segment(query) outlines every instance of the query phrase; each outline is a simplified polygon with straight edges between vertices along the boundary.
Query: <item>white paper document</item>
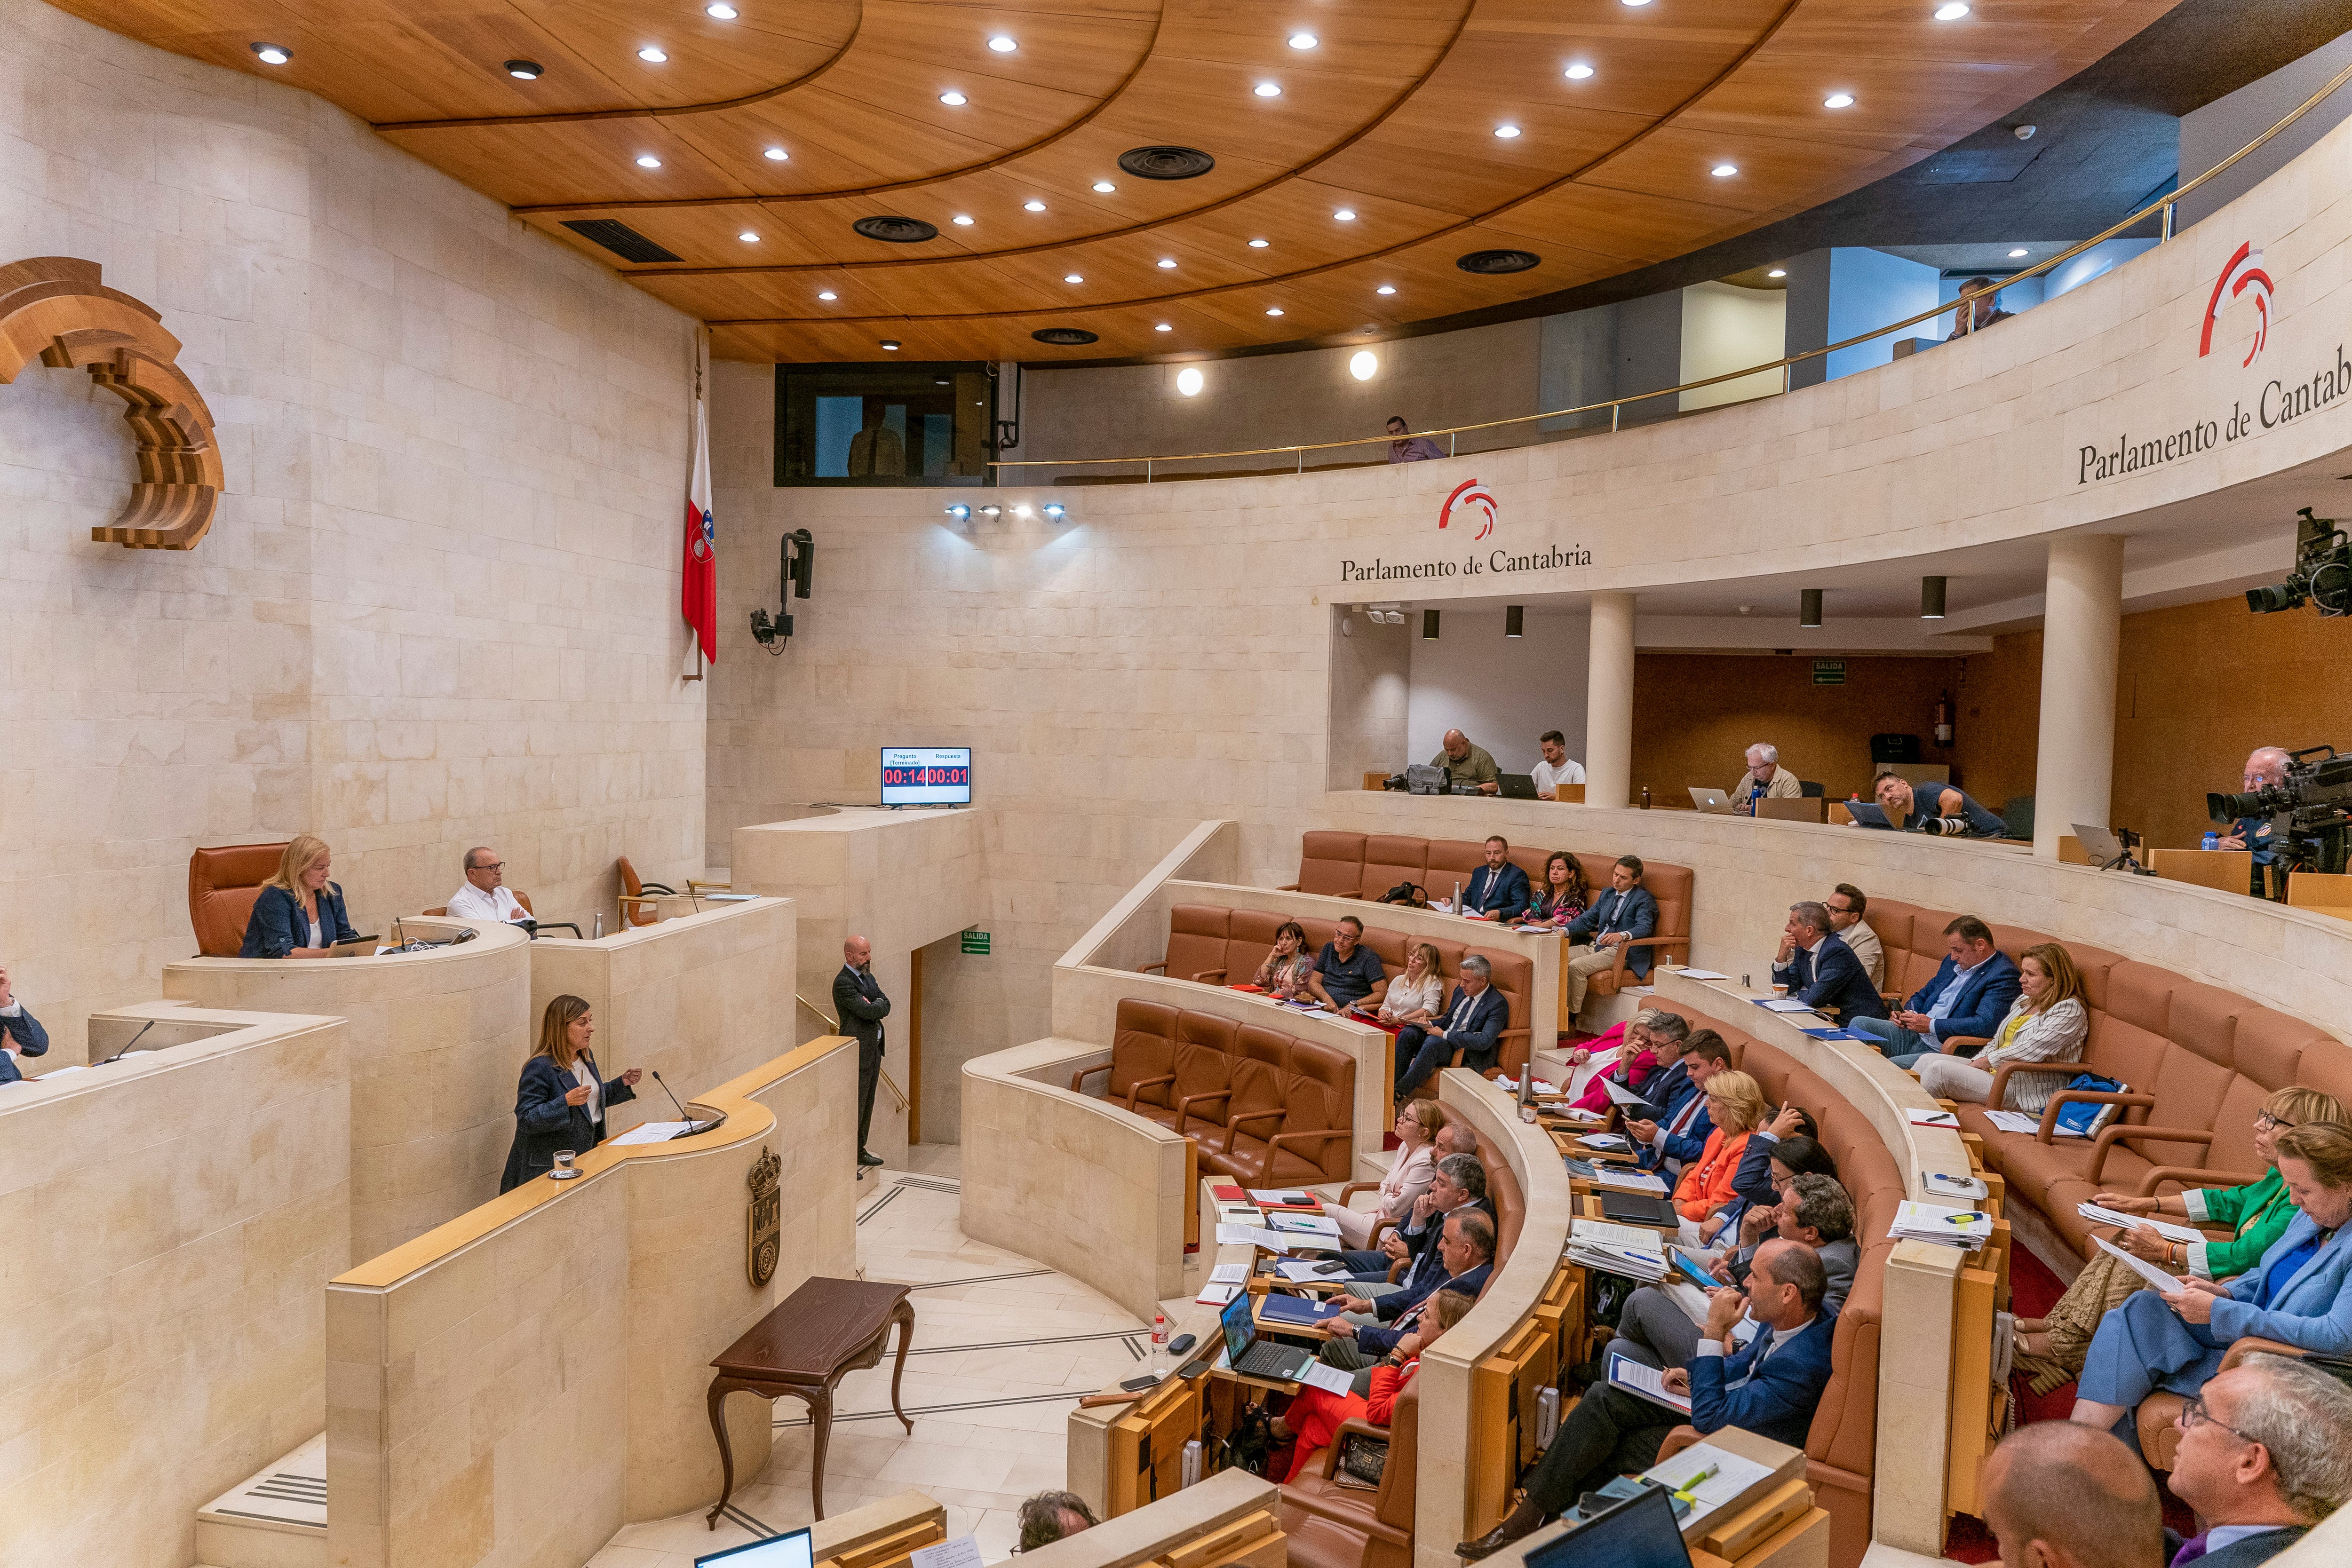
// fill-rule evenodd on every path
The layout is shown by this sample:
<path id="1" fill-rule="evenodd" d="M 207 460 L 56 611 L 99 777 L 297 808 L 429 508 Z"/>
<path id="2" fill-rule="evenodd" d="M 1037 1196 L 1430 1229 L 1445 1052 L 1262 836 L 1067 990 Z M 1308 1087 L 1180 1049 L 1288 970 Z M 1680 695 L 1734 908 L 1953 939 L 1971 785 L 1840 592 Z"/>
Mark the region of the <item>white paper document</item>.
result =
<path id="1" fill-rule="evenodd" d="M 909 1560 L 911 1568 L 982 1568 L 982 1558 L 974 1535 L 968 1534 L 912 1552 Z"/>
<path id="2" fill-rule="evenodd" d="M 1328 1236 L 1336 1239 L 1339 1234 L 1337 1221 L 1326 1216 L 1290 1212 L 1280 1212 L 1269 1216 L 1268 1223 L 1272 1228 L 1282 1232 Z"/>
<path id="3" fill-rule="evenodd" d="M 1327 1262 L 1303 1260 L 1286 1260 L 1276 1264 L 1276 1275 L 1285 1281 L 1336 1283 L 1345 1281 L 1345 1274 L 1325 1272 L 1329 1266 Z"/>
<path id="4" fill-rule="evenodd" d="M 1249 1265 L 1236 1262 L 1213 1266 L 1209 1278 L 1210 1283 L 1240 1285 L 1246 1283 Z"/>
<path id="5" fill-rule="evenodd" d="M 1196 1300 L 1197 1303 L 1221 1307 L 1227 1304 L 1242 1292 L 1244 1286 L 1231 1283 L 1211 1283 L 1205 1287 Z"/>
<path id="6" fill-rule="evenodd" d="M 1814 1011 L 1812 1005 L 1795 998 L 1759 998 L 1758 1005 L 1769 1011 L 1785 1014 L 1808 1013 Z"/>
<path id="7" fill-rule="evenodd" d="M 1605 1189 L 1654 1196 L 1665 1196 L 1669 1190 L 1664 1181 L 1654 1174 L 1619 1167 L 1601 1166 L 1595 1169 L 1594 1185 Z"/>
<path id="8" fill-rule="evenodd" d="M 1930 1109 L 1906 1108 L 1906 1122 L 1911 1125 L 1958 1129 L 1959 1123 L 1955 1113 L 1939 1108 Z"/>
<path id="9" fill-rule="evenodd" d="M 1304 1385 L 1323 1389 L 1337 1396 L 1345 1396 L 1352 1392 L 1353 1374 L 1318 1360 L 1309 1362 L 1305 1369 L 1299 1373 L 1297 1380 Z"/>
<path id="10" fill-rule="evenodd" d="M 1619 1105 L 1644 1105 L 1648 1103 L 1642 1095 L 1623 1086 L 1612 1079 L 1603 1079 L 1602 1085 L 1605 1095 L 1612 1103 Z"/>
<path id="11" fill-rule="evenodd" d="M 1990 1110 L 1985 1113 L 1988 1120 L 2000 1131 L 2032 1135 L 2038 1132 L 2041 1118 L 2035 1114 L 2002 1110 Z"/>
<path id="12" fill-rule="evenodd" d="M 1253 1245 L 1279 1254 L 1290 1250 L 1291 1242 L 1279 1233 L 1247 1225 L 1220 1223 L 1216 1228 L 1216 1241 L 1219 1246 L 1238 1245 Z"/>
<path id="13" fill-rule="evenodd" d="M 1570 1237 L 1572 1240 L 1605 1247 L 1657 1253 L 1663 1251 L 1663 1241 L 1657 1230 L 1580 1218 L 1571 1219 Z"/>
<path id="14" fill-rule="evenodd" d="M 1624 1137 L 1614 1134 L 1580 1134 L 1581 1142 L 1590 1147 L 1608 1152 L 1628 1153 L 1633 1146 Z"/>
<path id="15" fill-rule="evenodd" d="M 1686 978 L 1702 981 L 1725 981 L 1730 978 L 1728 975 L 1719 972 L 1700 968 L 1685 967 L 1674 971 Z"/>
<path id="16" fill-rule="evenodd" d="M 1247 1197 L 1261 1205 L 1277 1204 L 1301 1206 L 1316 1201 L 1316 1195 L 1304 1189 L 1247 1189 Z"/>
<path id="17" fill-rule="evenodd" d="M 1714 1511 L 1734 1501 L 1774 1473 L 1769 1468 L 1704 1442 L 1685 1449 L 1643 1473 L 1643 1479 L 1658 1480 L 1675 1492 L 1683 1492 L 1694 1478 L 1714 1469 L 1714 1473 L 1688 1491 L 1691 1512 L 1677 1523 L 1685 1530 Z"/>
<path id="18" fill-rule="evenodd" d="M 646 1122 L 608 1141 L 616 1145 L 655 1144 L 668 1141 L 685 1132 L 691 1124 L 682 1122 Z"/>
<path id="19" fill-rule="evenodd" d="M 2153 1264 L 2114 1246 L 2104 1239 L 2098 1239 L 2097 1244 L 2102 1249 L 2114 1256 L 2141 1277 L 2147 1284 L 2166 1294 L 2178 1294 L 2186 1288 L 2180 1280 Z"/>
<path id="20" fill-rule="evenodd" d="M 2080 1216 L 2095 1223 L 2126 1228 L 2136 1225 L 2146 1225 L 2168 1241 L 2190 1244 L 2210 1241 L 2210 1238 L 2203 1233 L 2187 1227 L 2150 1217 L 2129 1215 L 2086 1200 L 2078 1204 L 2077 1211 Z"/>
<path id="21" fill-rule="evenodd" d="M 1707 1294 L 1685 1280 L 1669 1279 L 1659 1281 L 1654 1288 L 1663 1292 L 1694 1324 L 1705 1328 L 1712 1303 Z"/>
<path id="22" fill-rule="evenodd" d="M 1664 1385 L 1661 1372 L 1619 1354 L 1612 1354 L 1609 1361 L 1608 1380 L 1610 1385 L 1687 1416 L 1692 1408 L 1690 1399 L 1668 1392 Z"/>

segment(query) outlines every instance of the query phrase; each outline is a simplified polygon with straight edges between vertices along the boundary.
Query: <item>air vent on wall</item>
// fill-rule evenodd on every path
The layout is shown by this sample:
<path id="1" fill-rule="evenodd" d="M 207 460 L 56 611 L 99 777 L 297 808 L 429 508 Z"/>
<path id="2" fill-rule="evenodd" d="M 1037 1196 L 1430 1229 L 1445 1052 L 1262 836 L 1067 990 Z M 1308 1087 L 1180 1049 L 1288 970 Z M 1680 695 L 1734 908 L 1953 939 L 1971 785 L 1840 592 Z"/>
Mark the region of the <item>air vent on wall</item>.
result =
<path id="1" fill-rule="evenodd" d="M 626 260 L 638 263 L 677 263 L 683 258 L 618 221 L 608 219 L 566 220 L 562 225 Z"/>
<path id="2" fill-rule="evenodd" d="M 919 243 L 937 238 L 937 226 L 924 221 L 902 216 L 873 216 L 856 221 L 853 225 L 855 231 L 865 237 L 892 243 Z"/>
<path id="3" fill-rule="evenodd" d="M 1469 253 L 1458 258 L 1455 264 L 1459 269 L 1475 274 L 1488 275 L 1510 274 L 1530 269 L 1540 264 L 1540 257 L 1531 253 L 1512 249 L 1491 249 Z"/>
<path id="4" fill-rule="evenodd" d="M 1117 161 L 1122 171 L 1140 178 L 1166 181 L 1191 179 L 1206 173 L 1214 168 L 1214 159 L 1204 152 L 1187 147 L 1161 145 L 1134 148 L 1121 154 Z"/>
<path id="5" fill-rule="evenodd" d="M 1094 343 L 1099 340 L 1097 333 L 1080 329 L 1066 327 L 1039 329 L 1032 333 L 1033 340 L 1048 344 L 1061 346 L 1077 346 Z"/>

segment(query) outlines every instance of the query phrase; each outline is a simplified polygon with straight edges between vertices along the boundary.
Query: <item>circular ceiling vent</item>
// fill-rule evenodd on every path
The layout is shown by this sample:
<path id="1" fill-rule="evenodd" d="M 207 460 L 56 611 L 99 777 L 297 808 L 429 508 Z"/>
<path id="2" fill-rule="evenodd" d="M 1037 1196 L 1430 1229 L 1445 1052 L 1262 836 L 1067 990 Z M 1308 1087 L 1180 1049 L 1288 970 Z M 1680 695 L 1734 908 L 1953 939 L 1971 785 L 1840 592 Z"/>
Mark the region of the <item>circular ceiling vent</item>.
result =
<path id="1" fill-rule="evenodd" d="M 1098 340 L 1098 334 L 1086 329 L 1067 327 L 1053 327 L 1035 330 L 1032 334 L 1033 340 L 1044 343 L 1059 346 L 1078 346 L 1095 343 Z"/>
<path id="2" fill-rule="evenodd" d="M 1214 167 L 1214 159 L 1204 152 L 1187 147 L 1161 145 L 1134 148 L 1121 154 L 1118 160 L 1118 166 L 1128 173 L 1141 178 L 1164 181 L 1189 179 L 1207 173 Z"/>
<path id="3" fill-rule="evenodd" d="M 1511 274 L 1530 269 L 1539 265 L 1541 257 L 1528 252 L 1513 249 L 1490 249 L 1473 252 L 1460 256 L 1455 265 L 1463 271 L 1484 275 Z"/>
<path id="4" fill-rule="evenodd" d="M 901 216 L 873 216 L 856 221 L 853 226 L 857 234 L 872 239 L 892 243 L 919 243 L 937 238 L 938 231 L 934 225 L 920 220 Z"/>

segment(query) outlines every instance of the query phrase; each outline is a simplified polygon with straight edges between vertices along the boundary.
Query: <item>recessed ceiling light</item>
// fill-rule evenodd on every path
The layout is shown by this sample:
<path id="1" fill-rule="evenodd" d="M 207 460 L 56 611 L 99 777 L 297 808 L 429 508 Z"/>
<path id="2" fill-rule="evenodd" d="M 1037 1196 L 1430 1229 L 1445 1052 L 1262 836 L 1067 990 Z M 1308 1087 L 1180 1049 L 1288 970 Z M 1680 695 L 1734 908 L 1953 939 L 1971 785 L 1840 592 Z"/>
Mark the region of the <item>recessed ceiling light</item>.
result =
<path id="1" fill-rule="evenodd" d="M 735 6 L 721 0 L 716 0 L 705 6 L 706 14 L 715 19 L 725 21 L 736 20 L 740 14 Z"/>
<path id="2" fill-rule="evenodd" d="M 1269 246 L 1270 241 L 1264 238 L 1253 238 L 1247 242 L 1250 248 L 1265 248 Z"/>
<path id="3" fill-rule="evenodd" d="M 1270 317 L 1282 317 L 1286 312 L 1280 308 L 1268 308 L 1265 313 Z"/>
<path id="4" fill-rule="evenodd" d="M 637 166 L 649 170 L 662 167 L 661 161 L 651 153 L 636 156 L 635 162 Z"/>
<path id="5" fill-rule="evenodd" d="M 1178 264 L 1176 259 L 1171 257 L 1164 257 L 1159 259 L 1156 265 L 1161 269 L 1173 269 Z"/>
<path id="6" fill-rule="evenodd" d="M 1353 209 L 1342 208 L 1334 211 L 1333 216 L 1337 221 L 1345 222 L 1354 222 L 1358 215 Z"/>
<path id="7" fill-rule="evenodd" d="M 1956 21 L 1970 14 L 1970 6 L 1962 0 L 1950 0 L 1950 3 L 1939 5 L 1933 14 L 1937 21 Z"/>
<path id="8" fill-rule="evenodd" d="M 1201 391 L 1203 383 L 1202 372 L 1197 368 L 1188 367 L 1181 371 L 1176 380 L 1176 385 L 1180 394 L 1188 397 L 1195 395 Z"/>
<path id="9" fill-rule="evenodd" d="M 1065 275 L 1064 282 L 1071 284 L 1076 284 L 1085 282 L 1083 275 L 1074 273 Z"/>
<path id="10" fill-rule="evenodd" d="M 1514 124 L 1506 124 L 1496 126 L 1494 131 L 1495 137 L 1507 140 L 1517 138 L 1521 133 L 1520 128 Z"/>
<path id="11" fill-rule="evenodd" d="M 1295 49 L 1304 50 L 1312 49 L 1318 47 L 1319 40 L 1314 33 L 1302 31 L 1290 36 L 1287 41 L 1289 46 Z"/>
<path id="12" fill-rule="evenodd" d="M 757 243 L 761 236 L 754 231 L 744 231 L 739 234 L 739 240 L 747 243 Z"/>
<path id="13" fill-rule="evenodd" d="M 2008 254 L 2012 258 L 2020 258 L 2028 256 L 2028 250 L 2022 246 L 2011 249 Z"/>
<path id="14" fill-rule="evenodd" d="M 1839 110 L 1851 107 L 1855 101 L 1853 94 L 1845 92 L 1836 92 L 1828 96 L 1824 100 L 1824 107 L 1831 110 Z"/>
<path id="15" fill-rule="evenodd" d="M 1589 64 L 1581 62 L 1570 63 L 1565 69 L 1564 74 L 1568 79 L 1576 80 L 1587 79 L 1594 76 L 1594 68 Z"/>
<path id="16" fill-rule="evenodd" d="M 1281 87 L 1276 83 L 1268 81 L 1256 84 L 1253 90 L 1256 96 L 1269 99 L 1280 96 L 1282 92 Z"/>
<path id="17" fill-rule="evenodd" d="M 764 150 L 763 156 L 770 161 L 781 162 L 789 161 L 789 152 L 781 147 L 770 147 Z"/>
<path id="18" fill-rule="evenodd" d="M 986 47 L 991 50 L 1001 54 L 1014 52 L 1018 47 L 1017 41 L 1010 37 L 1000 35 L 989 37 Z"/>
<path id="19" fill-rule="evenodd" d="M 1105 180 L 1099 180 L 1092 183 L 1091 189 L 1098 193 L 1108 193 L 1114 192 L 1117 188 L 1114 183 Z"/>
<path id="20" fill-rule="evenodd" d="M 656 46 L 648 46 L 637 51 L 638 58 L 650 63 L 666 63 L 669 57 L 663 49 Z"/>
<path id="21" fill-rule="evenodd" d="M 958 91 L 951 90 L 939 94 L 939 102 L 950 107 L 958 107 L 965 105 L 968 101 L 965 95 Z"/>
<path id="22" fill-rule="evenodd" d="M 1736 175 L 1738 172 L 1737 165 L 1727 162 L 1714 166 L 1710 172 L 1715 177 L 1725 178 Z"/>
<path id="23" fill-rule="evenodd" d="M 881 340 L 879 346 L 887 351 L 897 351 L 901 348 L 901 344 L 898 340 Z"/>
<path id="24" fill-rule="evenodd" d="M 1775 268 L 1769 271 L 1767 275 L 1769 278 L 1783 278 L 1787 276 L 1786 269 Z"/>
<path id="25" fill-rule="evenodd" d="M 1622 4 L 1631 7 L 1636 7 L 1648 5 L 1651 0 L 1622 0 Z"/>
<path id="26" fill-rule="evenodd" d="M 510 59 L 503 63 L 503 68 L 509 76 L 520 80 L 537 80 L 543 73 L 543 68 L 540 63 L 526 59 Z"/>
<path id="27" fill-rule="evenodd" d="M 1164 332 L 1173 330 L 1170 323 L 1161 322 L 1155 325 L 1155 331 Z"/>
<path id="28" fill-rule="evenodd" d="M 290 60 L 290 51 L 281 46 L 273 43 L 257 42 L 250 45 L 251 51 L 264 63 L 275 66 L 284 65 Z"/>
<path id="29" fill-rule="evenodd" d="M 1024 204 L 1024 210 L 1033 213 L 1040 213 L 1046 210 L 1045 205 L 1041 200 L 1033 199 Z"/>
<path id="30" fill-rule="evenodd" d="M 1377 287 L 1375 291 L 1377 295 L 1387 296 L 1395 294 L 1396 290 L 1393 286 L 1382 285 Z"/>
<path id="31" fill-rule="evenodd" d="M 1351 358 L 1348 364 L 1351 376 L 1358 381 L 1369 381 L 1378 372 L 1378 357 L 1371 350 L 1359 350 Z"/>
<path id="32" fill-rule="evenodd" d="M 817 298 L 822 301 L 834 301 L 838 298 L 835 292 L 829 290 L 819 291 Z"/>
<path id="33" fill-rule="evenodd" d="M 969 214 L 956 214 L 950 221 L 955 225 L 961 226 L 970 226 L 974 223 L 974 219 Z"/>

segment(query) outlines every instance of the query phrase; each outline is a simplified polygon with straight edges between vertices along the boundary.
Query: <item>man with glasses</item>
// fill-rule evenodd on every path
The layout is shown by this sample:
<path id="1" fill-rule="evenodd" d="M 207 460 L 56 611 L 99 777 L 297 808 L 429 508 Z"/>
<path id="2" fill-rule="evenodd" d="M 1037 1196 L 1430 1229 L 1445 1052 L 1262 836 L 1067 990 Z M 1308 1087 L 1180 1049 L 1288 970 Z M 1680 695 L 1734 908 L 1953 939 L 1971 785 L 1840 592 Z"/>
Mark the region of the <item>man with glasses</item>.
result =
<path id="1" fill-rule="evenodd" d="M 478 846 L 467 851 L 464 858 L 465 884 L 447 900 L 446 914 L 452 918 L 521 924 L 532 922 L 532 917 L 503 883 L 503 860 L 489 847 Z"/>
<path id="2" fill-rule="evenodd" d="M 2214 847 L 2221 851 L 2252 851 L 2252 864 L 2249 890 L 2250 895 L 2260 899 L 2269 896 L 2266 868 L 2275 861 L 2272 820 L 2264 818 L 2242 818 L 2232 822 L 2228 832 L 2218 839 Z M 2249 755 L 2242 772 L 2242 788 L 2248 794 L 2284 781 L 2291 758 L 2282 747 L 2268 746 L 2256 748 Z"/>
<path id="3" fill-rule="evenodd" d="M 1862 963 L 1873 988 L 1885 988 L 1885 962 L 1881 941 L 1864 917 L 1868 904 L 1864 894 L 1852 884 L 1839 883 L 1823 902 L 1830 916 L 1832 932 L 1842 939 Z"/>
<path id="4" fill-rule="evenodd" d="M 2207 1528 L 2184 1544 L 2172 1560 L 2175 1568 L 2200 1562 L 2208 1568 L 2251 1568 L 2282 1552 L 2352 1495 L 2352 1393 L 2332 1376 L 2291 1357 L 2258 1353 L 2235 1368 L 2216 1375 L 2184 1407 L 2176 1423 L 2180 1432 L 2169 1484 L 2174 1493 L 2191 1507 Z"/>

